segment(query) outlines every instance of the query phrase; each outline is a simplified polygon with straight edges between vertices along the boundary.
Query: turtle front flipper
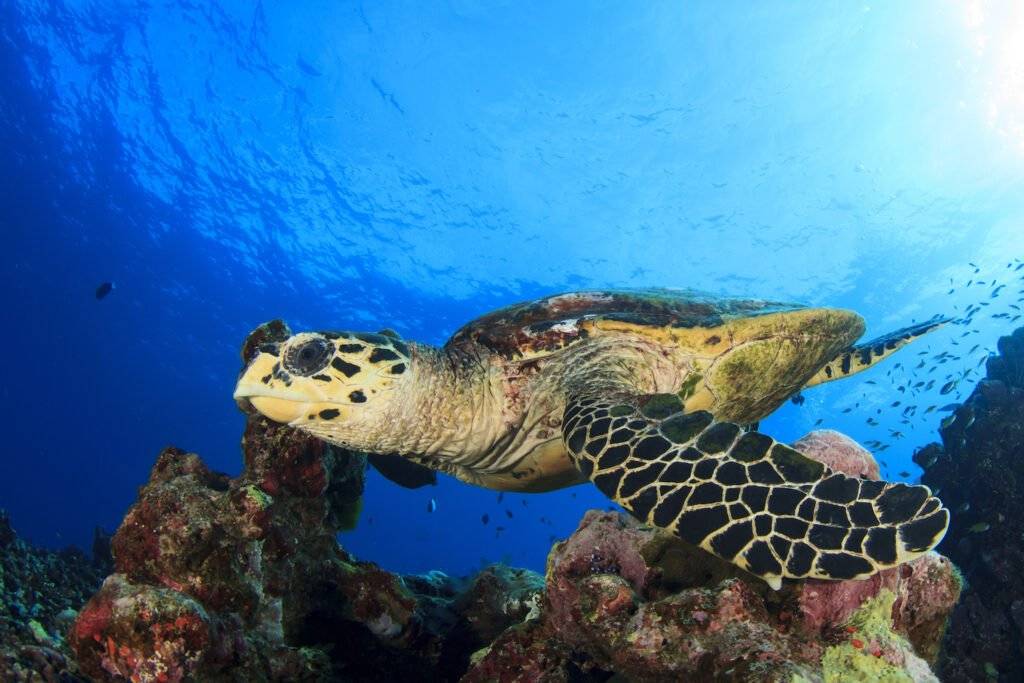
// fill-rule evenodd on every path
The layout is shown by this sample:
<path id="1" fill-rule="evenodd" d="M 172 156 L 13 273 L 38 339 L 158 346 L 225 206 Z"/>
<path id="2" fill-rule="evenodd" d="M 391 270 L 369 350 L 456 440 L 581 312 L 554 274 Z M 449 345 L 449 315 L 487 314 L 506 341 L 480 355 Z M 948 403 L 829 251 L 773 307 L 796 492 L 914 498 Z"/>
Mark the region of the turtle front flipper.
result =
<path id="1" fill-rule="evenodd" d="M 569 400 L 564 417 L 563 436 L 572 461 L 600 490 L 642 521 L 658 526 L 760 577 L 778 590 L 782 578 L 855 579 L 915 558 L 938 544 L 948 527 L 949 513 L 927 487 L 860 479 L 843 475 L 760 432 L 743 430 L 736 424 L 715 421 L 709 412 L 684 413 L 679 398 L 672 393 L 643 396 L 588 397 Z"/>

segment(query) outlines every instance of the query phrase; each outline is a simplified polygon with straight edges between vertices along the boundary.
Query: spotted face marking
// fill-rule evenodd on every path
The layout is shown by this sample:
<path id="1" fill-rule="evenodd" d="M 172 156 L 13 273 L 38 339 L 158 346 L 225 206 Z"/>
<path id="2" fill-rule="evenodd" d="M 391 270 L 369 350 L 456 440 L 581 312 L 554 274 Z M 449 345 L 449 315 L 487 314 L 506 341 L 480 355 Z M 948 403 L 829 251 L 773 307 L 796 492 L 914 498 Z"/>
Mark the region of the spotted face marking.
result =
<path id="1" fill-rule="evenodd" d="M 753 431 L 743 433 L 737 425 L 717 421 L 706 411 L 682 412 L 677 395 L 660 395 L 605 402 L 592 398 L 568 402 L 563 424 L 567 448 L 578 469 L 596 483 L 599 489 L 643 521 L 665 528 L 779 587 L 782 577 L 834 579 L 860 578 L 911 559 L 937 545 L 946 531 L 950 515 L 926 487 L 864 480 L 843 475 L 764 434 Z"/>
<path id="2" fill-rule="evenodd" d="M 411 381 L 408 377 L 412 356 L 409 347 L 395 335 L 335 332 L 297 334 L 280 344 L 265 345 L 240 378 L 235 396 L 248 401 L 258 410 L 272 419 L 293 424 L 321 436 L 343 434 L 348 424 L 354 424 L 399 395 L 394 391 L 402 382 Z"/>

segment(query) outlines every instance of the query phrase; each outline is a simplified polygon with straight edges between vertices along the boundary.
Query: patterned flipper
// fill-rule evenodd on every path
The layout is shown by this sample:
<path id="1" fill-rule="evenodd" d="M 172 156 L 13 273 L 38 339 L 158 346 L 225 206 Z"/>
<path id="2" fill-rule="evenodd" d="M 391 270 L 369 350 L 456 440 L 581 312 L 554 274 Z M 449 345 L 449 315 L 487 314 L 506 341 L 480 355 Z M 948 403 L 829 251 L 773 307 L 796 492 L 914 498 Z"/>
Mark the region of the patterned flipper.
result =
<path id="1" fill-rule="evenodd" d="M 643 521 L 671 531 L 684 539 L 764 579 L 777 590 L 783 578 L 858 579 L 917 557 L 938 544 L 948 527 L 949 513 L 927 487 L 858 479 L 841 474 L 766 435 L 724 422 L 716 422 L 709 412 L 683 413 L 680 399 L 675 394 L 606 398 L 585 397 L 569 401 L 562 428 L 567 448 L 577 467 L 605 494 Z"/>

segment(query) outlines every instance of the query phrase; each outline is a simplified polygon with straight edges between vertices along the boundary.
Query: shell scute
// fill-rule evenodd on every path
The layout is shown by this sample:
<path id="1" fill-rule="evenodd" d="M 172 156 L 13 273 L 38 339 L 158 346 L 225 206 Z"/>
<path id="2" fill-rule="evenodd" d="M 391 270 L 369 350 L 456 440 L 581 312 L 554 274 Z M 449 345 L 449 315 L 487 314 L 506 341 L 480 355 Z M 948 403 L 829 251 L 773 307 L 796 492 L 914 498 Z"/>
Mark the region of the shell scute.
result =
<path id="1" fill-rule="evenodd" d="M 469 323 L 455 333 L 448 342 L 448 346 L 478 344 L 506 358 L 518 359 L 549 355 L 587 338 L 596 324 L 603 322 L 623 323 L 636 329 L 693 328 L 712 328 L 733 319 L 799 309 L 800 305 L 760 300 L 724 298 L 688 290 L 647 289 L 643 290 L 614 290 L 565 293 L 513 305 L 485 315 Z"/>

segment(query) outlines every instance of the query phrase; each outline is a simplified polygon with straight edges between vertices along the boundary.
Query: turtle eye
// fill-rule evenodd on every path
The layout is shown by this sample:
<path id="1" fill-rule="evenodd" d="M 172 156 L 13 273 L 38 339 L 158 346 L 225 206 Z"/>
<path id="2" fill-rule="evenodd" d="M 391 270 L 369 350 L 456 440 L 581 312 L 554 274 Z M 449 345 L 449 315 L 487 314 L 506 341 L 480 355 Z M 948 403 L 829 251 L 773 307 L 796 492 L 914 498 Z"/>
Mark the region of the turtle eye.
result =
<path id="1" fill-rule="evenodd" d="M 283 364 L 287 371 L 300 376 L 309 376 L 323 369 L 327 365 L 333 350 L 333 345 L 321 338 L 313 338 L 292 347 L 286 352 Z"/>

